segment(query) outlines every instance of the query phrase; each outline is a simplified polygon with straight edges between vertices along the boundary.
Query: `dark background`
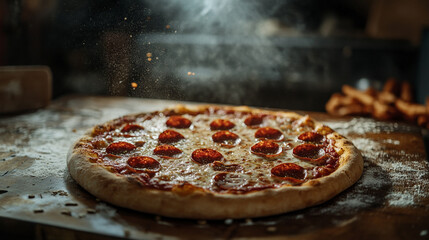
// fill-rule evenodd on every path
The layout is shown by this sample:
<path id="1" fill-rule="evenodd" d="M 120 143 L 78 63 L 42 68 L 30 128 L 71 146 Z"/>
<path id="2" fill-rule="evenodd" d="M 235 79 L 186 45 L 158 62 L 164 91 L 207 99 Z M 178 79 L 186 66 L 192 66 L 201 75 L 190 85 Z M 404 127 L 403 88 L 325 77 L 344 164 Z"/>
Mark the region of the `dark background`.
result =
<path id="1" fill-rule="evenodd" d="M 429 1 L 422 0 L 402 1 L 341 1 L 337 0 L 319 1 L 315 0 L 263 1 L 178 1 L 96 0 L 92 1 L 70 0 L 0 0 L 0 65 L 48 65 L 53 73 L 53 98 L 69 94 L 83 94 L 112 95 L 194 101 L 318 111 L 324 111 L 324 105 L 332 93 L 340 91 L 342 84 L 349 84 L 362 89 L 371 86 L 380 89 L 387 78 L 394 77 L 401 81 L 410 81 L 414 87 L 417 100 L 422 102 L 428 92 L 428 46 L 429 38 L 427 32 Z"/>

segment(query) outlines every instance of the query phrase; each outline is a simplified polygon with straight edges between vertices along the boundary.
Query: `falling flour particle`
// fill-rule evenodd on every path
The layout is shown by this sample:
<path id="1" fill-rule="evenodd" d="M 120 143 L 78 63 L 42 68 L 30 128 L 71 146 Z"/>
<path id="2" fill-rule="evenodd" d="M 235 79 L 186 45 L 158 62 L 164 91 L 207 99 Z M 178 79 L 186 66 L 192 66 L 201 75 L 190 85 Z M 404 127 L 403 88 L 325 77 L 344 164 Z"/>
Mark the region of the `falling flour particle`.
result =
<path id="1" fill-rule="evenodd" d="M 386 143 L 396 145 L 400 145 L 400 141 L 398 140 L 387 139 L 383 141 Z"/>
<path id="2" fill-rule="evenodd" d="M 233 219 L 225 219 L 224 223 L 227 225 L 229 225 L 233 223 Z"/>

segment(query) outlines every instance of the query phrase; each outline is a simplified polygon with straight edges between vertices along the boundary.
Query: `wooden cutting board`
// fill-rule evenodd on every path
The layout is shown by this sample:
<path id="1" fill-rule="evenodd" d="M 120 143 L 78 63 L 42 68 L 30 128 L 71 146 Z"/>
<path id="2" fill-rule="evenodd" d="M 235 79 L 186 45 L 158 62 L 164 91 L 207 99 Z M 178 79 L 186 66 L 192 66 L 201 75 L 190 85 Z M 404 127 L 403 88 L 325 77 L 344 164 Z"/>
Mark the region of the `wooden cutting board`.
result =
<path id="1" fill-rule="evenodd" d="M 0 228 L 3 236 L 48 239 L 111 239 L 119 237 L 153 239 L 204 239 L 209 238 L 232 239 L 248 238 L 263 239 L 352 239 L 429 239 L 429 168 L 419 127 L 395 122 L 381 122 L 366 118 L 334 118 L 322 113 L 308 113 L 314 118 L 325 123 L 352 140 L 362 152 L 365 164 L 363 176 L 355 185 L 324 204 L 295 212 L 269 217 L 251 219 L 215 221 L 175 219 L 161 217 L 116 207 L 98 200 L 79 187 L 69 175 L 66 168 L 66 157 L 69 147 L 90 127 L 125 114 L 158 110 L 178 103 L 173 101 L 110 97 L 88 97 L 68 96 L 55 101 L 48 107 L 32 113 L 0 118 Z"/>
<path id="2" fill-rule="evenodd" d="M 46 66 L 0 66 L 0 113 L 14 113 L 35 110 L 49 105 L 52 94 L 52 74 L 50 68 Z"/>

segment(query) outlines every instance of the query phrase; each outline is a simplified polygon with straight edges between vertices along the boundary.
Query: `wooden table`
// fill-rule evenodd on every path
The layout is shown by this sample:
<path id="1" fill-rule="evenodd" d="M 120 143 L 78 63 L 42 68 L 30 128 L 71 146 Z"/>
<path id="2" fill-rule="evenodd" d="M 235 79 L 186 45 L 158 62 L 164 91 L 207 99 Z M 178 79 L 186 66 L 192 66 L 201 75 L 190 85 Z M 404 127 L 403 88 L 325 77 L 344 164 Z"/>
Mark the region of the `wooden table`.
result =
<path id="1" fill-rule="evenodd" d="M 128 98 L 68 96 L 55 101 L 47 108 L 31 113 L 0 117 L 0 230 L 2 236 L 17 237 L 34 237 L 42 239 L 109 239 L 117 237 L 153 239 L 173 238 L 200 239 L 210 238 L 231 239 L 249 238 L 282 239 L 287 236 L 292 239 L 429 239 L 429 168 L 419 128 L 402 123 L 377 121 L 365 118 L 334 118 L 322 113 L 308 113 L 314 118 L 327 124 L 352 140 L 363 153 L 365 164 L 363 176 L 355 185 L 324 204 L 303 210 L 276 216 L 252 219 L 214 221 L 174 219 L 136 212 L 101 202 L 78 186 L 68 174 L 66 167 L 66 155 L 71 144 L 81 136 L 86 130 L 94 125 L 125 114 L 157 110 L 177 103 L 172 101 Z"/>

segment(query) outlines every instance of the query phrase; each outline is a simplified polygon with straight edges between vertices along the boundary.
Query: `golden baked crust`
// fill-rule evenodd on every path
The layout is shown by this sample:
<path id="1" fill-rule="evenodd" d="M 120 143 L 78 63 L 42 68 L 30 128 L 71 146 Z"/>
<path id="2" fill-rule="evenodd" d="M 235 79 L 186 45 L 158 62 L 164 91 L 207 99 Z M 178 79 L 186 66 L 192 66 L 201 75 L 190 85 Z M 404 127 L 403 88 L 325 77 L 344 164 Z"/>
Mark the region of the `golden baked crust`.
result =
<path id="1" fill-rule="evenodd" d="M 178 184 L 168 189 L 158 189 L 144 186 L 135 178 L 113 172 L 93 160 L 97 156 L 88 144 L 94 137 L 94 132 L 97 127 L 90 130 L 72 146 L 67 158 L 67 163 L 71 176 L 86 190 L 100 199 L 119 206 L 145 212 L 171 217 L 205 219 L 245 218 L 266 216 L 283 213 L 304 208 L 322 203 L 330 199 L 356 182 L 361 176 L 363 169 L 363 161 L 360 153 L 351 142 L 329 128 L 304 116 L 290 112 L 270 111 L 245 107 L 221 107 L 220 109 L 227 111 L 246 112 L 279 116 L 293 119 L 299 124 L 310 124 L 315 131 L 323 132 L 327 139 L 332 139 L 334 150 L 339 155 L 337 168 L 329 175 L 307 180 L 299 184 L 284 184 L 279 186 L 244 192 L 230 191 L 217 191 L 188 184 Z M 203 113 L 214 106 L 184 106 L 180 105 L 163 112 L 173 112 L 178 115 Z M 116 120 L 112 120 L 103 126 L 109 126 Z M 145 116 L 145 114 L 140 114 L 132 116 Z"/>

